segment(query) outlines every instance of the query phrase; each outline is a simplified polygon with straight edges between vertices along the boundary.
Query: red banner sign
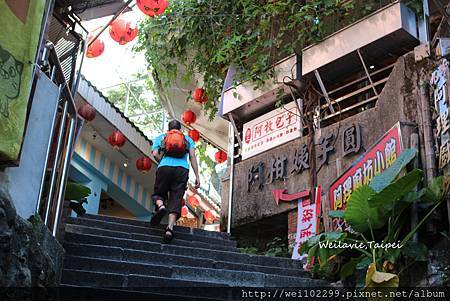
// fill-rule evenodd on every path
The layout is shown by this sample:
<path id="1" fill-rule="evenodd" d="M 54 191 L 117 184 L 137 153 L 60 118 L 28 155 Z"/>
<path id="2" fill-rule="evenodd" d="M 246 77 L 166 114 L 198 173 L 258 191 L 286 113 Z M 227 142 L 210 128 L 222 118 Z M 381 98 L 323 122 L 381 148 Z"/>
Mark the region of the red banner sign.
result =
<path id="1" fill-rule="evenodd" d="M 345 209 L 347 203 L 353 191 L 360 186 L 370 183 L 373 177 L 390 167 L 402 151 L 402 144 L 400 128 L 400 124 L 398 123 L 392 128 L 373 146 L 360 158 L 341 176 L 331 185 L 329 190 L 330 210 L 341 210 Z"/>

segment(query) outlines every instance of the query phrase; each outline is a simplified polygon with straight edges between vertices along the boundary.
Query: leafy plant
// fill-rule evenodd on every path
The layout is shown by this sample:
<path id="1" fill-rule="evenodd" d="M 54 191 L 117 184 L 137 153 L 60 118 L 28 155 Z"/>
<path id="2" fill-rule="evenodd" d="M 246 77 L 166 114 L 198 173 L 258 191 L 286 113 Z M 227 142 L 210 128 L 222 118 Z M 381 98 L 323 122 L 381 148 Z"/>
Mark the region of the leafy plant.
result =
<path id="1" fill-rule="evenodd" d="M 171 1 L 164 15 L 146 19 L 140 25 L 139 43 L 134 50 L 144 52 L 148 64 L 157 84 L 155 88 L 165 90 L 184 82 L 193 82 L 203 86 L 209 96 L 209 100 L 204 107 L 212 118 L 215 114 L 227 69 L 230 65 L 234 65 L 239 73 L 234 79 L 235 82 L 252 81 L 255 87 L 261 86 L 266 79 L 273 78 L 273 71 L 269 67 L 281 59 L 294 53 L 300 53 L 303 48 L 319 41 L 328 35 L 358 20 L 393 1 L 394 0 L 374 1 L 350 0 L 310 0 L 306 1 L 292 0 L 277 1 L 269 0 L 247 0 L 225 1 L 197 0 L 185 0 L 181 1 Z M 408 0 L 403 2 L 418 12 L 422 6 L 422 0 Z"/>
<path id="2" fill-rule="evenodd" d="M 276 257 L 290 257 L 290 256 L 287 243 L 281 238 L 279 237 L 275 237 L 271 242 L 267 243 L 267 249 L 264 254 L 265 256 Z"/>
<path id="3" fill-rule="evenodd" d="M 76 212 L 79 217 L 83 215 L 87 212 L 83 207 L 83 203 L 88 203 L 87 198 L 91 193 L 91 189 L 83 185 L 74 182 L 68 181 L 66 186 L 65 199 L 70 201 L 69 206 L 72 209 Z"/>
<path id="4" fill-rule="evenodd" d="M 369 185 L 364 185 L 356 189 L 352 194 L 344 212 L 330 211 L 330 217 L 337 218 L 344 218 L 355 232 L 342 232 L 339 236 L 335 232 L 323 233 L 309 240 L 302 247 L 301 251 L 308 254 L 308 261 L 315 257 L 319 258 L 321 269 L 328 269 L 329 261 L 341 253 L 350 259 L 341 267 L 340 272 L 341 280 L 353 274 L 357 267 L 366 266 L 370 263 L 366 279 L 366 287 L 393 285 L 398 285 L 398 277 L 408 266 L 417 261 L 427 261 L 427 249 L 425 245 L 410 240 L 421 226 L 447 197 L 449 187 L 444 187 L 444 182 L 442 177 L 435 178 L 429 186 L 418 191 L 414 190 L 422 179 L 422 171 L 416 169 L 397 179 L 402 170 L 414 157 L 417 151 L 413 149 L 403 151 L 391 167 L 375 177 Z M 426 213 L 413 229 L 409 229 L 409 219 L 405 213 L 414 202 L 427 209 Z M 346 243 L 355 247 L 350 250 L 323 247 L 323 242 L 328 241 Z M 384 248 L 376 247 L 375 242 L 384 244 Z"/>

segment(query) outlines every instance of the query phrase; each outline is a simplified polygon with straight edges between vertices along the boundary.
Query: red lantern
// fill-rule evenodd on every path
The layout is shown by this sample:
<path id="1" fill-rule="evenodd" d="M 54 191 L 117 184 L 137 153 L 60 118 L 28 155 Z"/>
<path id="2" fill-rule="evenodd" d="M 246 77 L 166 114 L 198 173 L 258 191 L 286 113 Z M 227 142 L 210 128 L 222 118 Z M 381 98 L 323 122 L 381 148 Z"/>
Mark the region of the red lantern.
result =
<path id="1" fill-rule="evenodd" d="M 98 37 L 88 48 L 86 53 L 86 57 L 90 58 L 94 58 L 99 56 L 103 53 L 105 48 L 105 44 L 104 43 L 100 37 Z M 90 44 L 90 43 L 94 37 L 94 35 L 89 35 L 88 38 L 88 44 Z"/>
<path id="2" fill-rule="evenodd" d="M 220 150 L 215 153 L 215 161 L 220 164 L 221 163 L 225 162 L 226 160 L 227 162 L 227 153 L 221 150 Z"/>
<path id="3" fill-rule="evenodd" d="M 202 88 L 196 88 L 192 94 L 194 101 L 199 103 L 202 104 L 206 103 L 208 101 L 208 97 L 205 90 Z"/>
<path id="4" fill-rule="evenodd" d="M 96 115 L 96 110 L 90 104 L 86 103 L 78 109 L 78 114 L 84 118 L 87 122 L 89 122 L 95 119 Z"/>
<path id="5" fill-rule="evenodd" d="M 189 213 L 187 206 L 183 206 L 181 210 L 181 217 L 186 218 L 188 215 L 188 211 Z"/>
<path id="6" fill-rule="evenodd" d="M 189 196 L 188 199 L 188 203 L 194 208 L 198 207 L 199 206 L 199 202 L 197 198 L 194 196 Z"/>
<path id="7" fill-rule="evenodd" d="M 124 45 L 129 42 L 135 39 L 138 33 L 138 31 L 137 26 L 130 21 L 123 18 L 119 18 L 121 19 L 117 19 L 110 25 L 109 30 L 110 35 L 113 40 L 117 42 L 121 45 Z"/>
<path id="8" fill-rule="evenodd" d="M 195 113 L 190 110 L 184 111 L 181 117 L 184 123 L 188 124 L 186 125 L 190 125 L 194 123 L 195 123 L 196 119 L 197 118 Z"/>
<path id="9" fill-rule="evenodd" d="M 136 168 L 144 175 L 148 173 L 152 166 L 152 162 L 151 159 L 145 156 L 136 160 Z"/>
<path id="10" fill-rule="evenodd" d="M 200 139 L 200 134 L 197 130 L 193 129 L 188 132 L 188 136 L 195 142 L 198 142 Z"/>
<path id="11" fill-rule="evenodd" d="M 117 130 L 113 132 L 108 138 L 109 143 L 116 149 L 118 149 L 124 145 L 126 141 L 126 137 L 119 131 Z"/>
<path id="12" fill-rule="evenodd" d="M 162 14 L 167 8 L 169 3 L 169 0 L 137 0 L 136 3 L 140 10 L 145 14 L 151 17 Z"/>
<path id="13" fill-rule="evenodd" d="M 209 210 L 207 211 L 205 211 L 204 214 L 205 219 L 210 223 L 214 222 L 216 218 L 213 213 Z"/>

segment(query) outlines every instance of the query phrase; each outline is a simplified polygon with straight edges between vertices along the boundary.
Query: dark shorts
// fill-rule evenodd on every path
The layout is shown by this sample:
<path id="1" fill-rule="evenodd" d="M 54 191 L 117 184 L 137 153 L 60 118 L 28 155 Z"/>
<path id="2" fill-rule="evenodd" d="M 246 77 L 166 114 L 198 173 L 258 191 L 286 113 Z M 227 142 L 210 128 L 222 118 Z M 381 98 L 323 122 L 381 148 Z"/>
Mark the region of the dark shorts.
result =
<path id="1" fill-rule="evenodd" d="M 170 213 L 176 213 L 179 218 L 181 214 L 182 202 L 183 197 L 187 188 L 187 184 L 189 175 L 189 170 L 185 168 L 181 167 L 174 167 L 164 166 L 157 169 L 153 195 L 152 196 L 153 201 L 156 202 L 156 200 L 162 200 Z"/>

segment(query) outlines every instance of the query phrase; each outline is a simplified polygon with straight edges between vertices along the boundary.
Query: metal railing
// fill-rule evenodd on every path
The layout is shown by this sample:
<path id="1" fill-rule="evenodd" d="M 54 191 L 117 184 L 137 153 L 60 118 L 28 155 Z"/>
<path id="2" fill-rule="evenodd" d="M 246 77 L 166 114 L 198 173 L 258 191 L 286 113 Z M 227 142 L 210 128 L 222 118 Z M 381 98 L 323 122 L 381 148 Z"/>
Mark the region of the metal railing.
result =
<path id="1" fill-rule="evenodd" d="M 58 110 L 54 119 L 51 131 L 51 135 L 52 139 L 47 148 L 46 160 L 39 195 L 37 207 L 37 212 L 56 238 L 58 232 L 58 228 L 61 217 L 64 200 L 65 188 L 68 175 L 69 164 L 73 151 L 74 141 L 77 122 L 77 112 L 74 100 L 68 83 L 66 79 L 53 43 L 47 42 L 44 49 L 42 63 L 42 67 L 51 80 L 60 87 Z"/>

